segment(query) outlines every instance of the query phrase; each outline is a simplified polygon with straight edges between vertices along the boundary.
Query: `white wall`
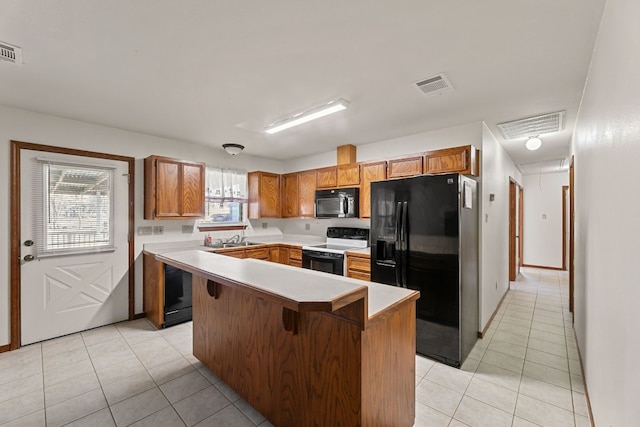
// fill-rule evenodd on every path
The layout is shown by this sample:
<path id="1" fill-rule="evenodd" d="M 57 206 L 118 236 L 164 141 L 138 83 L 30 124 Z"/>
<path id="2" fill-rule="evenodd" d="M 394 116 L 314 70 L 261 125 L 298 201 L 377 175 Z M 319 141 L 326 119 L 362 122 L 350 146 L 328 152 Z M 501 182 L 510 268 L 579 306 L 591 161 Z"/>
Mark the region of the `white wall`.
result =
<path id="1" fill-rule="evenodd" d="M 483 124 L 482 131 L 481 204 L 482 214 L 480 220 L 481 241 L 480 259 L 481 294 L 480 319 L 480 329 L 483 330 L 509 286 L 508 270 L 509 256 L 509 183 L 511 177 L 518 183 L 522 183 L 522 177 L 520 172 L 489 129 Z M 488 200 L 491 194 L 495 195 L 494 201 Z"/>
<path id="2" fill-rule="evenodd" d="M 524 188 L 523 231 L 523 258 L 524 264 L 538 266 L 562 268 L 562 199 L 562 187 L 569 184 L 568 172 L 557 172 L 523 176 L 522 184 Z"/>
<path id="3" fill-rule="evenodd" d="M 222 150 L 184 142 L 156 137 L 52 116 L 33 113 L 0 105 L 0 169 L 0 203 L 3 207 L 0 211 L 0 229 L 6 240 L 0 246 L 0 345 L 8 344 L 10 335 L 9 288 L 9 254 L 10 248 L 8 239 L 10 227 L 9 215 L 10 209 L 9 183 L 10 179 L 10 140 L 14 140 L 136 157 L 135 208 L 135 226 L 152 225 L 164 225 L 164 236 L 135 236 L 136 273 L 136 312 L 142 312 L 142 267 L 140 254 L 143 243 L 199 239 L 203 236 L 198 232 L 187 234 L 182 234 L 182 225 L 187 224 L 193 225 L 195 221 L 143 221 L 143 159 L 152 154 L 162 155 L 188 160 L 205 161 L 209 164 L 214 165 L 242 168 L 250 170 L 262 169 L 278 173 L 282 172 L 282 162 L 246 155 L 232 157 Z"/>
<path id="4" fill-rule="evenodd" d="M 636 0 L 607 0 L 582 100 L 573 140 L 573 151 L 575 155 L 575 229 L 576 233 L 575 276 L 575 329 L 584 364 L 586 380 L 596 426 L 637 426 L 640 419 L 640 366 L 638 359 L 640 352 L 639 314 L 640 308 L 640 281 L 638 271 L 638 243 L 640 239 L 640 199 L 637 194 L 638 164 L 640 157 L 640 58 L 640 26 L 638 22 L 640 3 Z"/>

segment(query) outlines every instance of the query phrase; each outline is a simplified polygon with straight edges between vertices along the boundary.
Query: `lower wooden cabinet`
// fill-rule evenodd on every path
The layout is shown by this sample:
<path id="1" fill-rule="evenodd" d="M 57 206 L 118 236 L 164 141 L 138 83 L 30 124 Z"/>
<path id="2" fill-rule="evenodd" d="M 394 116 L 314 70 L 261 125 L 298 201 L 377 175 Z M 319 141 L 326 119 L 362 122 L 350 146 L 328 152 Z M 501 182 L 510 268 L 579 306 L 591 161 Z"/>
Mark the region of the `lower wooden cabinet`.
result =
<path id="1" fill-rule="evenodd" d="M 347 252 L 346 254 L 347 260 L 347 277 L 349 277 L 367 281 L 370 281 L 370 256 L 366 254 L 355 254 Z"/>
<path id="2" fill-rule="evenodd" d="M 302 266 L 302 252 L 300 248 L 290 248 L 289 251 L 289 261 L 288 263 L 289 265 L 301 268 Z"/>
<path id="3" fill-rule="evenodd" d="M 245 258 L 252 258 L 256 259 L 269 260 L 269 250 L 264 247 L 260 247 L 262 248 L 257 248 L 245 249 Z"/>

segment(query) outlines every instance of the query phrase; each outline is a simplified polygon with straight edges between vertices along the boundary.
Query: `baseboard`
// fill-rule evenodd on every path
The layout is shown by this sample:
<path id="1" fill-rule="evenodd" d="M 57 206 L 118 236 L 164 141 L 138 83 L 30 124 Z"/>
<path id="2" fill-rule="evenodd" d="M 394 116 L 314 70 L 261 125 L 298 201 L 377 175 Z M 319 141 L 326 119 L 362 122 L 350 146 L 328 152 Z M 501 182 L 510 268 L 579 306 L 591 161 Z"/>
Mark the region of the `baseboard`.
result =
<path id="1" fill-rule="evenodd" d="M 522 267 L 526 267 L 542 269 L 553 270 L 562 271 L 566 271 L 566 270 L 560 267 L 556 267 L 544 266 L 527 264 L 523 264 Z"/>
<path id="2" fill-rule="evenodd" d="M 10 350 L 11 349 L 11 345 L 9 344 L 5 345 L 0 346 L 0 353 L 6 352 Z"/>
<path id="3" fill-rule="evenodd" d="M 133 319 L 130 320 L 135 320 L 140 319 L 146 317 L 146 315 L 143 311 L 142 313 L 138 313 L 134 315 Z"/>
<path id="4" fill-rule="evenodd" d="M 574 338 L 576 342 L 576 346 L 578 353 L 580 365 L 584 386 L 585 392 L 585 396 L 587 403 L 588 410 L 589 414 L 590 424 L 593 427 L 595 427 L 595 423 L 589 396 L 588 389 L 586 382 L 586 378 L 579 344 L 576 334 L 575 328 L 571 327 L 574 332 Z"/>
<path id="5" fill-rule="evenodd" d="M 504 293 L 496 308 L 492 314 L 483 331 L 478 331 L 478 338 L 482 339 L 486 334 L 488 329 L 490 326 L 496 314 L 500 308 L 507 294 L 509 289 L 507 289 Z"/>

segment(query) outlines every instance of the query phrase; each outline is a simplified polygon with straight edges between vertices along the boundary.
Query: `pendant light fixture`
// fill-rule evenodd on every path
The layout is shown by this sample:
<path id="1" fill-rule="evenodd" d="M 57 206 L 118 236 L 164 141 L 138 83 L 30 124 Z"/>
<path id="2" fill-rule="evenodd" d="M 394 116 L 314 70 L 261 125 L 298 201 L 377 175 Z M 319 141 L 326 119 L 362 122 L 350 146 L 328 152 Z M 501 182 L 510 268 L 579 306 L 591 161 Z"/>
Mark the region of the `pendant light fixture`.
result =
<path id="1" fill-rule="evenodd" d="M 343 99 L 337 99 L 321 105 L 293 115 L 285 119 L 271 124 L 266 127 L 264 131 L 269 134 L 273 134 L 284 130 L 325 116 L 346 109 L 349 102 Z"/>
<path id="2" fill-rule="evenodd" d="M 526 148 L 529 150 L 534 151 L 540 148 L 542 144 L 542 143 L 541 139 L 537 136 L 531 136 L 533 137 L 529 137 L 525 144 Z"/>
<path id="3" fill-rule="evenodd" d="M 243 145 L 234 143 L 226 143 L 222 145 L 222 146 L 227 153 L 234 156 L 241 153 L 244 149 L 245 148 Z"/>

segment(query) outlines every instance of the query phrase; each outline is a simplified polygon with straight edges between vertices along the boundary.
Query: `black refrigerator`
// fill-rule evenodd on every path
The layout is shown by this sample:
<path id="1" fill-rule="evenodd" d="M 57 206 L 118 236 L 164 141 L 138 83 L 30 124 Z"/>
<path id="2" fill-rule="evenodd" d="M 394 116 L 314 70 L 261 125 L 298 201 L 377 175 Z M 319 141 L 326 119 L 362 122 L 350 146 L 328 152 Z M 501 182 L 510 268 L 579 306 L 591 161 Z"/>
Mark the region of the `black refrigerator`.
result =
<path id="1" fill-rule="evenodd" d="M 418 290 L 421 294 L 416 306 L 416 352 L 459 368 L 476 342 L 479 322 L 478 265 L 478 221 L 477 184 L 475 180 L 458 174 L 424 175 L 408 178 L 374 182 L 371 185 L 371 281 Z"/>

